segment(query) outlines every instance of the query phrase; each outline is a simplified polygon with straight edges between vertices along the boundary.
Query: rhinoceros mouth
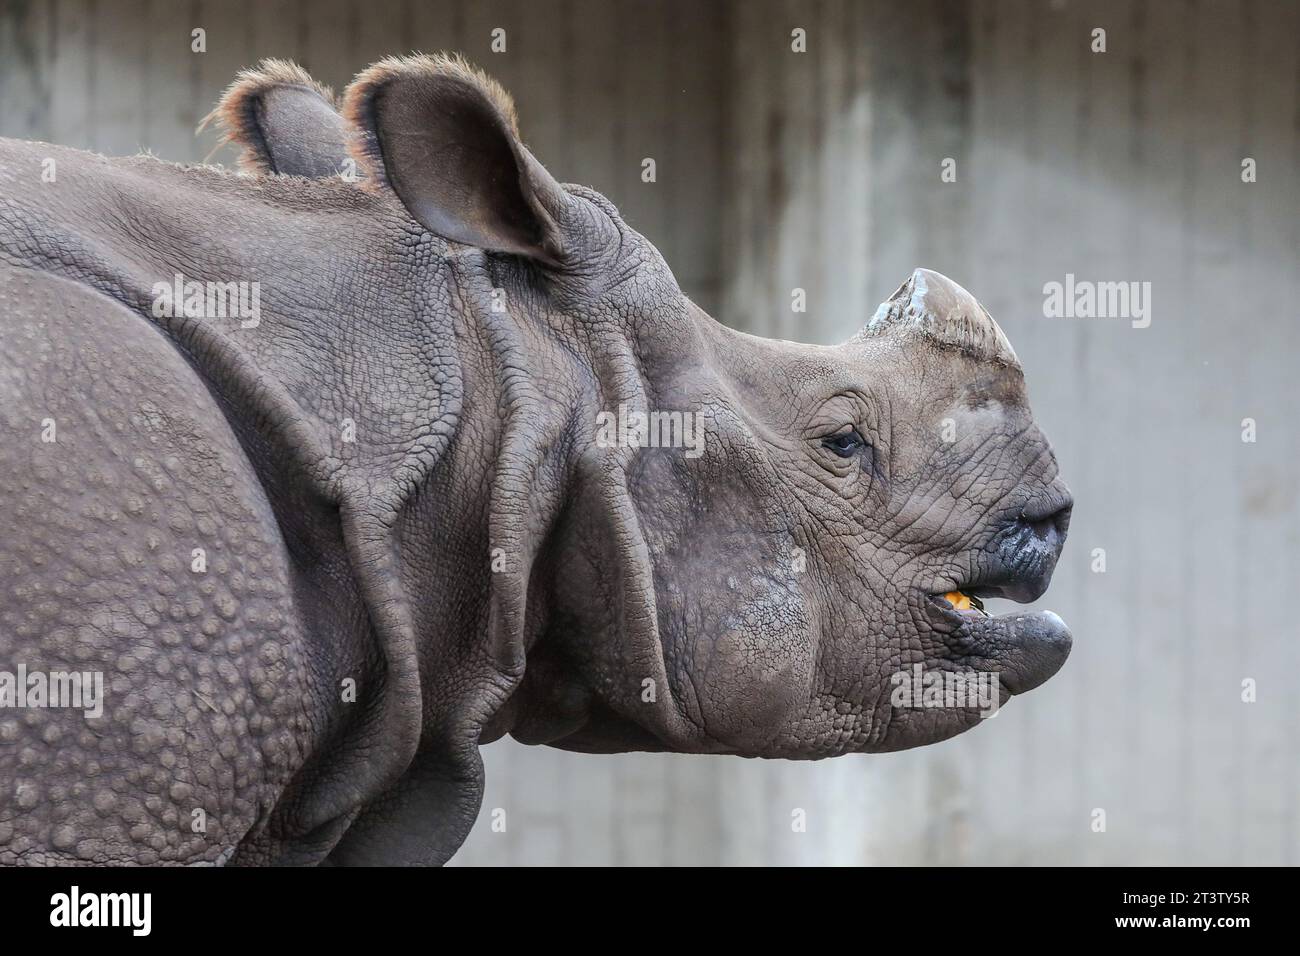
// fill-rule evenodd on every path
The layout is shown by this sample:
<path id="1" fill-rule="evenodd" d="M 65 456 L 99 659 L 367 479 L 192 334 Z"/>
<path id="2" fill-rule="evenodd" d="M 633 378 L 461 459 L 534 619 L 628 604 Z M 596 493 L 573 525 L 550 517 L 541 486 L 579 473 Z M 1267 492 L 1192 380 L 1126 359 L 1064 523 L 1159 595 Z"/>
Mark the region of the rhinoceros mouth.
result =
<path id="1" fill-rule="evenodd" d="M 977 626 L 979 622 L 991 617 L 985 608 L 981 599 L 961 589 L 955 589 L 942 593 L 931 593 L 926 596 L 926 604 L 931 622 L 939 632 L 946 634 L 954 634 L 971 627 Z"/>
<path id="2" fill-rule="evenodd" d="M 939 595 L 931 595 L 931 599 L 937 602 L 941 608 L 945 607 L 957 611 L 973 611 L 982 616 L 988 616 L 982 601 L 977 595 L 959 590 L 955 590 Z"/>

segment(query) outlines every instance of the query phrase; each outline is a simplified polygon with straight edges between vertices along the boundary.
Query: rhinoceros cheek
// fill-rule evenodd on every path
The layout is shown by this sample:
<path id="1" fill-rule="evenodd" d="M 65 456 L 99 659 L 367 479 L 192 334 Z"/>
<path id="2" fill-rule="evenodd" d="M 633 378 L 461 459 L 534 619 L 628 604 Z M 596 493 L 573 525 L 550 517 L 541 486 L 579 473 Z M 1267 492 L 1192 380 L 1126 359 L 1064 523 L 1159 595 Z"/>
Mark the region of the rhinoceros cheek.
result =
<path id="1" fill-rule="evenodd" d="M 730 750 L 746 755 L 776 756 L 767 752 L 774 738 L 782 735 L 807 708 L 813 679 L 813 654 L 802 635 L 770 635 L 738 627 L 719 632 L 709 651 L 707 661 L 690 677 L 698 695 L 703 725 L 708 736 Z"/>

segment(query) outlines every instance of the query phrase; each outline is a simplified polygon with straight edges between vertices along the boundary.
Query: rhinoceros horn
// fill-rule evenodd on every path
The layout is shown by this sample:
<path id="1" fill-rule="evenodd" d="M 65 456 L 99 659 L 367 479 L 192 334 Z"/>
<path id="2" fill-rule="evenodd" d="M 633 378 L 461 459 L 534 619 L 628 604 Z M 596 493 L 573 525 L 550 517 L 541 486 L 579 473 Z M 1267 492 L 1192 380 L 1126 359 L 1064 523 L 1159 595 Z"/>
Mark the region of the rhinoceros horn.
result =
<path id="1" fill-rule="evenodd" d="M 878 309 L 858 335 L 863 338 L 886 334 L 915 334 L 943 346 L 957 349 L 980 359 L 1018 367 L 1019 361 L 1007 338 L 990 315 L 966 289 L 942 274 L 919 267 Z"/>

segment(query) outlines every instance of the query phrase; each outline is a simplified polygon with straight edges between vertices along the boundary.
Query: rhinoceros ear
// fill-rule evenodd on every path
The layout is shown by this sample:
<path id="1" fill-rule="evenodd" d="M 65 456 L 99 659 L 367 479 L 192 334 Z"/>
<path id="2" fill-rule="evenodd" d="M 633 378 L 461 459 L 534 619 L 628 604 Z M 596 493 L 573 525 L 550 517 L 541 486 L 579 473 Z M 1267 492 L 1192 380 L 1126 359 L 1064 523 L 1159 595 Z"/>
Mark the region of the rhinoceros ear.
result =
<path id="1" fill-rule="evenodd" d="M 456 56 L 418 56 L 384 59 L 361 73 L 345 92 L 343 113 L 359 134 L 352 144 L 359 163 L 369 172 L 373 188 L 391 188 L 416 220 L 438 236 L 492 251 L 518 254 L 555 265 L 565 252 L 559 225 L 568 196 L 520 141 L 513 104 L 505 91 L 494 81 Z"/>
<path id="2" fill-rule="evenodd" d="M 266 58 L 254 68 L 241 71 L 199 128 L 200 132 L 213 122 L 223 133 L 222 143 L 233 143 L 240 147 L 239 165 L 252 174 L 282 174 L 322 178 L 351 170 L 348 143 L 349 129 L 336 108 L 333 93 L 292 62 Z"/>

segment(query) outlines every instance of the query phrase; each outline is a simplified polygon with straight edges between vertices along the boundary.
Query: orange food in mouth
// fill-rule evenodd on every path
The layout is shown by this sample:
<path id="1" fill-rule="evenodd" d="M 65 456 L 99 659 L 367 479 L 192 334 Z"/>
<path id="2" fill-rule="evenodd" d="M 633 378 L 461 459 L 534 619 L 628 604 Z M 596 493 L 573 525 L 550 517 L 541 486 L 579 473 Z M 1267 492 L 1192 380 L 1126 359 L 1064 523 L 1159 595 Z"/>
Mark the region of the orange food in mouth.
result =
<path id="1" fill-rule="evenodd" d="M 969 610 L 973 607 L 969 596 L 959 591 L 952 591 L 944 594 L 943 598 L 949 602 L 956 610 Z"/>

